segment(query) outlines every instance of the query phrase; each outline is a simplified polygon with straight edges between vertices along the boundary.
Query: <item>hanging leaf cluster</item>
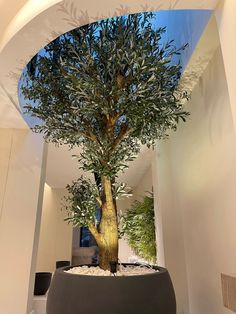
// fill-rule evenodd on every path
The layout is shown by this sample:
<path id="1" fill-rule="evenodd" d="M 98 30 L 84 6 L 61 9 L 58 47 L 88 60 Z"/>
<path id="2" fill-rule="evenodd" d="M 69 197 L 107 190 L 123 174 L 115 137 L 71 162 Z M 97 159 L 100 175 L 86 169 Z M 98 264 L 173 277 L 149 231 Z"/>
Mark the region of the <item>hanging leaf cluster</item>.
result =
<path id="1" fill-rule="evenodd" d="M 82 176 L 77 180 L 72 182 L 72 184 L 66 187 L 69 193 L 65 198 L 65 205 L 64 207 L 67 212 L 68 216 L 65 220 L 71 223 L 75 226 L 86 227 L 90 225 L 90 224 L 95 225 L 96 223 L 95 218 L 96 220 L 96 209 L 100 207 L 101 203 L 99 189 L 96 184 L 93 183 L 88 179 Z"/>

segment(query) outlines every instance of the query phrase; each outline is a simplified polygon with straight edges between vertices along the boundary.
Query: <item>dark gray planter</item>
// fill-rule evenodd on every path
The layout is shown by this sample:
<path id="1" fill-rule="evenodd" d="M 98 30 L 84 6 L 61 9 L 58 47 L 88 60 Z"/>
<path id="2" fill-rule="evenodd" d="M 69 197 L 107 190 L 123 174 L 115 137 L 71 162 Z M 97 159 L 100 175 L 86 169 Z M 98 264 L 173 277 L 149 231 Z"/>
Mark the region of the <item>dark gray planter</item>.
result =
<path id="1" fill-rule="evenodd" d="M 160 271 L 155 273 L 138 276 L 117 277 L 76 275 L 63 272 L 72 267 L 67 267 L 56 270 L 48 293 L 47 306 L 47 314 L 145 314 L 176 314 L 176 305 L 174 289 L 168 272 L 165 268 L 155 267 Z"/>

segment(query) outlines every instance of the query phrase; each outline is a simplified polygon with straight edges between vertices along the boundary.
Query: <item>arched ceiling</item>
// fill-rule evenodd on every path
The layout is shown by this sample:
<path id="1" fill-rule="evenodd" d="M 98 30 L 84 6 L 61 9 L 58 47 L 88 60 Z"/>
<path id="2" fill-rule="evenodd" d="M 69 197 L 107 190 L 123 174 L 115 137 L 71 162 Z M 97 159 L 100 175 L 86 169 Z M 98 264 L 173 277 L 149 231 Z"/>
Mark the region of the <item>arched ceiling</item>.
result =
<path id="1" fill-rule="evenodd" d="M 71 29 L 96 20 L 110 16 L 152 10 L 185 9 L 214 9 L 220 0 L 167 0 L 163 1 L 159 0 L 102 0 L 98 1 L 90 0 L 66 0 L 62 1 L 58 0 L 11 0 L 10 5 L 8 0 L 0 0 L 1 17 L 0 26 L 0 123 L 0 127 L 9 128 L 27 128 L 26 124 L 21 117 L 18 107 L 17 86 L 20 74 L 25 65 L 39 49 L 55 38 L 59 35 Z"/>
<path id="2" fill-rule="evenodd" d="M 1 14 L 0 27 L 0 39 L 1 41 L 7 27 L 20 10 L 25 4 L 28 1 L 26 0 L 21 0 L 15 1 L 14 5 L 9 5 L 9 1 L 1 0 L 0 1 L 0 10 Z"/>

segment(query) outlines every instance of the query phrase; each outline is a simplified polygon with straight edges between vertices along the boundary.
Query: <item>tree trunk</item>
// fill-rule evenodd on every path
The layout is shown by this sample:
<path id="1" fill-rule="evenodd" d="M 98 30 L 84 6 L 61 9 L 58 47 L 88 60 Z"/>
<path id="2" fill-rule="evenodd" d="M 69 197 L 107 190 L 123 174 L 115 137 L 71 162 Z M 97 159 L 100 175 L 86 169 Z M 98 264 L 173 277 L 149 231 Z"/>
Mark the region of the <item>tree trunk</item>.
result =
<path id="1" fill-rule="evenodd" d="M 112 186 L 111 179 L 105 176 L 101 178 L 102 187 L 105 194 L 101 198 L 102 202 L 101 211 L 102 211 L 101 220 L 99 227 L 99 231 L 94 225 L 89 225 L 89 230 L 93 235 L 96 241 L 99 248 L 99 265 L 102 269 L 106 270 L 110 270 L 110 262 L 118 262 L 118 224 L 116 208 L 115 200 L 113 199 L 112 190 Z"/>
<path id="2" fill-rule="evenodd" d="M 118 262 L 118 226 L 116 210 L 112 194 L 112 184 L 110 178 L 103 176 L 102 179 L 102 184 L 104 192 L 104 196 L 102 204 L 102 213 L 101 222 L 99 228 L 101 239 L 98 243 L 99 249 L 99 266 L 105 270 L 110 269 L 110 262 Z"/>
<path id="3" fill-rule="evenodd" d="M 114 244 L 116 245 L 113 244 L 101 246 L 99 246 L 99 267 L 105 270 L 110 270 L 110 262 L 118 262 L 118 243 Z"/>

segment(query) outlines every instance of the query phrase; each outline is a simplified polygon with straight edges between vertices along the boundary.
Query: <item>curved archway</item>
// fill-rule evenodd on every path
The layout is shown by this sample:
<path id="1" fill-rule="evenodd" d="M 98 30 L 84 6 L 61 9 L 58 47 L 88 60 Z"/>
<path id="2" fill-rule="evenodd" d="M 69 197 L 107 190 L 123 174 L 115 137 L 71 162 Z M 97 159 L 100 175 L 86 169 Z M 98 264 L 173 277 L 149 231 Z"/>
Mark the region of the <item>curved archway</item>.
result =
<path id="1" fill-rule="evenodd" d="M 117 15 L 121 15 L 146 11 L 153 11 L 175 9 L 214 9 L 218 0 L 198 1 L 175 0 L 163 1 L 148 0 L 144 4 L 142 0 L 125 2 L 102 0 L 95 6 L 92 0 L 86 1 L 82 0 L 78 1 L 71 0 L 65 1 L 47 1 L 40 5 L 33 0 L 31 0 L 24 6 L 12 20 L 5 31 L 5 34 L 0 47 L 0 66 L 1 70 L 0 79 L 1 84 L 5 91 L 11 96 L 11 100 L 14 104 L 15 108 L 11 108 L 12 112 L 10 117 L 14 123 L 14 127 L 28 128 L 20 117 L 17 96 L 17 86 L 20 75 L 25 65 L 41 47 L 43 47 L 58 36 L 74 28 L 99 19 Z M 13 125 L 9 120 L 9 126 Z M 14 120 L 14 114 L 17 119 Z M 17 48 L 17 57 L 16 54 L 16 46 Z"/>

